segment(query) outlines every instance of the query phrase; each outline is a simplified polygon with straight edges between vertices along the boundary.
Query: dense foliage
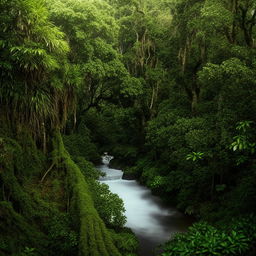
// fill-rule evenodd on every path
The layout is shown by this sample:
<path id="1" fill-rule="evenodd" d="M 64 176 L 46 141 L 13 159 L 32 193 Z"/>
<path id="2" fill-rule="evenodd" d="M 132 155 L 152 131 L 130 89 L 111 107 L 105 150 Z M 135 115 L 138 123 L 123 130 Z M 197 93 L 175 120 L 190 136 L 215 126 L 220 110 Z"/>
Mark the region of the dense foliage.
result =
<path id="1" fill-rule="evenodd" d="M 123 201 L 97 181 L 100 175 L 91 162 L 98 165 L 101 152 L 107 151 L 116 156 L 113 165 L 125 168 L 125 174 L 136 178 L 164 200 L 202 221 L 191 227 L 187 234 L 178 235 L 165 246 L 163 255 L 249 255 L 254 253 L 256 241 L 255 236 L 256 160 L 256 118 L 256 2 L 251 0 L 23 0 L 0 0 L 0 188 L 0 254 L 5 255 L 75 255 L 135 255 L 138 243 L 133 234 L 124 227 L 125 221 Z"/>
<path id="2" fill-rule="evenodd" d="M 196 255 L 203 255 L 207 256 L 212 255 L 220 256 L 225 255 L 243 255 L 250 249 L 251 245 L 255 240 L 255 218 L 248 217 L 246 218 L 237 220 L 230 226 L 230 230 L 226 231 L 226 232 L 220 229 L 215 228 L 206 223 L 197 223 L 192 226 L 186 234 L 182 234 L 176 235 L 174 239 L 167 243 L 165 247 L 165 252 L 161 256 Z"/>

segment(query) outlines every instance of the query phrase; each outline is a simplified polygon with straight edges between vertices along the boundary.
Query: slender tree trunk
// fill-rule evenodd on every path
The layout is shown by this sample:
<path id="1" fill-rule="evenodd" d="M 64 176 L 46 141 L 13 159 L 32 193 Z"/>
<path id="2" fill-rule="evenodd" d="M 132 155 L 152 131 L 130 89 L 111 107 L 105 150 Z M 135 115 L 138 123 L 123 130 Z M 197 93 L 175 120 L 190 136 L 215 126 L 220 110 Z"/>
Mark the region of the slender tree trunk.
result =
<path id="1" fill-rule="evenodd" d="M 73 130 L 77 129 L 76 128 L 77 120 L 77 111 L 75 106 L 74 112 L 73 116 L 74 114 L 73 119 L 74 119 L 73 126 Z"/>
<path id="2" fill-rule="evenodd" d="M 46 133 L 45 124 L 43 121 L 42 125 L 43 133 L 43 153 L 46 154 L 47 152 L 47 144 Z"/>
<path id="3" fill-rule="evenodd" d="M 40 181 L 40 183 L 42 183 L 48 174 L 52 169 L 54 167 L 55 163 L 52 163 L 52 164 L 46 172 Z"/>
<path id="4" fill-rule="evenodd" d="M 199 96 L 196 88 L 194 88 L 192 89 L 192 93 L 191 108 L 192 114 L 195 115 L 197 114 L 197 109 L 199 98 Z"/>
<path id="5" fill-rule="evenodd" d="M 152 90 L 151 101 L 149 109 L 150 109 L 151 112 L 152 109 L 154 104 L 155 92 L 155 88 L 153 85 Z"/>

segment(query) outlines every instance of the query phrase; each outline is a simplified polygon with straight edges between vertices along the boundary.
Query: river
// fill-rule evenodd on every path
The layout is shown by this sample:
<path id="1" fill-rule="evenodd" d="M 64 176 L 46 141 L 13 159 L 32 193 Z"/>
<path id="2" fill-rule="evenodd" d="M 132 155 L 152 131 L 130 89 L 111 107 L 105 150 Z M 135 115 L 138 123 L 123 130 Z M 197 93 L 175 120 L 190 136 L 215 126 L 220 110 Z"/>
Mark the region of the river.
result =
<path id="1" fill-rule="evenodd" d="M 107 174 L 99 180 L 108 185 L 111 191 L 112 192 L 118 194 L 123 200 L 126 211 L 125 214 L 127 218 L 126 226 L 132 229 L 138 238 L 140 243 L 139 252 L 139 256 L 152 256 L 159 252 L 158 245 L 165 242 L 177 232 L 185 232 L 188 227 L 192 223 L 191 219 L 172 207 L 165 205 L 161 200 L 161 199 L 151 194 L 151 191 L 147 188 L 141 185 L 135 180 L 123 180 L 122 178 L 123 172 L 120 170 L 109 168 L 109 163 L 112 157 L 106 155 L 104 156 L 102 165 L 98 166 L 98 169 Z"/>

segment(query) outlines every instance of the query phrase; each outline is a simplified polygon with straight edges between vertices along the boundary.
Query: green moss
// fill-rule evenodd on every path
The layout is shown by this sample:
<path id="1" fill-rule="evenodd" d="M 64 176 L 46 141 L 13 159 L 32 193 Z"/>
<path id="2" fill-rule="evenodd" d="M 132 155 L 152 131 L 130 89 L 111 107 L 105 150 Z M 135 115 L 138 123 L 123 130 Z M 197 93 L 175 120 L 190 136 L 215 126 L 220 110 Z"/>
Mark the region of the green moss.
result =
<path id="1" fill-rule="evenodd" d="M 55 256 L 58 251 L 58 255 L 65 256 L 77 255 L 78 238 L 78 234 L 71 228 L 72 224 L 72 217 L 70 214 L 59 212 L 58 212 L 53 215 L 49 217 L 46 223 L 47 233 L 47 235 L 49 239 L 49 243 L 48 247 L 50 252 L 46 255 L 49 256 Z"/>
<path id="2" fill-rule="evenodd" d="M 46 168 L 44 162 L 45 164 L 46 157 L 43 153 L 43 152 L 39 150 L 35 142 L 35 141 L 31 135 L 31 132 L 25 128 L 18 134 L 17 139 L 22 149 L 21 153 L 22 159 L 22 164 L 20 167 L 18 166 L 19 175 L 23 177 L 29 178 L 33 176 L 35 176 L 41 173 L 42 169 Z"/>
<path id="3" fill-rule="evenodd" d="M 87 161 L 84 157 L 75 157 L 74 160 L 75 162 L 78 166 L 84 176 L 88 179 L 97 180 L 101 176 L 102 172 L 101 172 L 97 169 L 95 167 L 92 163 Z"/>
<path id="4" fill-rule="evenodd" d="M 136 253 L 138 249 L 139 245 L 139 241 L 131 230 L 127 228 L 123 228 L 120 232 L 116 233 L 115 231 L 111 230 L 111 235 L 117 247 L 122 253 L 122 255 L 128 256 L 129 255 L 137 255 Z"/>
<path id="5" fill-rule="evenodd" d="M 80 230 L 79 253 L 80 256 L 121 256 L 118 250 L 115 246 L 111 237 L 102 220 L 99 216 L 95 208 L 90 192 L 89 187 L 82 173 L 79 168 L 71 159 L 64 146 L 60 133 L 58 132 L 55 136 L 53 143 L 54 149 L 54 160 L 57 165 L 64 168 L 67 173 L 70 190 L 72 195 L 71 202 L 72 207 L 77 211 Z"/>
<path id="6" fill-rule="evenodd" d="M 7 190 L 12 200 L 15 204 L 15 207 L 21 211 L 25 216 L 30 217 L 33 215 L 33 204 L 29 196 L 23 189 L 15 175 L 14 170 L 17 170 L 17 166 L 22 165 L 22 152 L 21 148 L 18 143 L 13 140 L 6 138 L 0 140 L 1 147 L 0 170 L 0 180 L 5 190 Z M 5 195 L 2 196 L 5 197 Z M 2 199 L 5 200 L 5 198 Z"/>
<path id="7" fill-rule="evenodd" d="M 9 255 L 8 253 L 18 252 L 24 248 L 24 245 L 28 245 L 30 246 L 42 248 L 47 246 L 47 242 L 46 238 L 43 233 L 42 233 L 32 225 L 28 222 L 26 218 L 14 210 L 10 202 L 2 201 L 0 204 L 0 227 L 1 231 L 0 236 L 0 251 L 3 250 Z M 43 249 L 42 252 L 43 254 Z"/>

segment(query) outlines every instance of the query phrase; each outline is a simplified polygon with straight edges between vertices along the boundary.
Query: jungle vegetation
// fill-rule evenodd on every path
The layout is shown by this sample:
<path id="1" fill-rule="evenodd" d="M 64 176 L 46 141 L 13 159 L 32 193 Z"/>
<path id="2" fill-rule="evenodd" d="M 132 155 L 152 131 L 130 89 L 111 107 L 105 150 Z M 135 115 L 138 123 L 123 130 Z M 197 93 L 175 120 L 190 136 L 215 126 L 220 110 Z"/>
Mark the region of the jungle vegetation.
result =
<path id="1" fill-rule="evenodd" d="M 0 0 L 0 220 L 0 255 L 27 256 L 136 256 L 138 242 L 132 231 L 126 228 L 123 201 L 97 180 L 101 174 L 93 166 L 99 163 L 101 154 L 106 151 L 114 155 L 113 165 L 120 166 L 125 170 L 125 174 L 134 177 L 168 203 L 176 205 L 180 210 L 195 217 L 197 221 L 186 233 L 177 235 L 164 245 L 162 256 L 222 256 L 255 255 L 256 247 L 256 117 L 256 2 L 251 0 Z"/>

